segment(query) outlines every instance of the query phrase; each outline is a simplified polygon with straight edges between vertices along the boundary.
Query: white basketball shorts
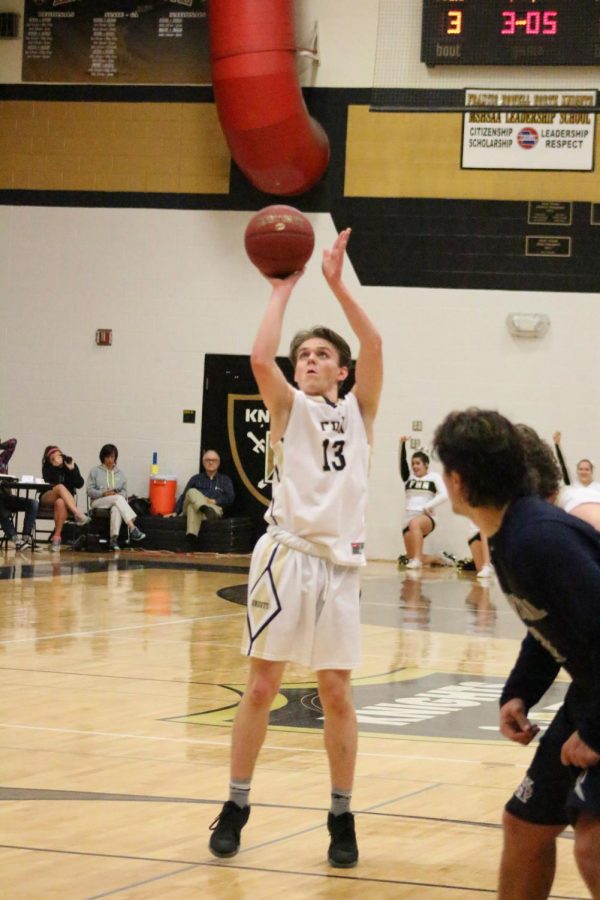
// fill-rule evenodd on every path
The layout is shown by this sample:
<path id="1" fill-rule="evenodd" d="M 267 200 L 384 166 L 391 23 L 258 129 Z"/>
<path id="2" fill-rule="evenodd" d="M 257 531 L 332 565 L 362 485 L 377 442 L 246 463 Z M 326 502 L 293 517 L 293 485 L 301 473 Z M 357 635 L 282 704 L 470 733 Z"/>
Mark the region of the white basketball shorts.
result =
<path id="1" fill-rule="evenodd" d="M 360 662 L 360 617 L 359 606 L 360 588 L 358 567 L 341 567 L 327 560 L 300 552 L 275 541 L 266 533 L 260 538 L 253 552 L 249 577 L 246 627 L 242 643 L 242 653 L 265 660 L 294 662 L 315 670 L 332 669 L 353 670 Z"/>

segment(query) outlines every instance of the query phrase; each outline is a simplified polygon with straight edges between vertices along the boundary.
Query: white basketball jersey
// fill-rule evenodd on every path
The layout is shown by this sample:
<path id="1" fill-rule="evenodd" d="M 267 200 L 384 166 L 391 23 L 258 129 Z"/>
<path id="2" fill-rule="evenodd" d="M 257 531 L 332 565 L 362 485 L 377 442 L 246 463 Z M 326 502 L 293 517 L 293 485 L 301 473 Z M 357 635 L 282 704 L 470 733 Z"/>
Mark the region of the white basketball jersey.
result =
<path id="1" fill-rule="evenodd" d="M 560 491 L 556 503 L 567 512 L 570 512 L 578 506 L 584 504 L 589 503 L 596 504 L 600 503 L 600 484 L 595 481 L 586 486 L 576 482 L 575 484 L 563 486 Z"/>
<path id="2" fill-rule="evenodd" d="M 339 565 L 350 566 L 364 565 L 364 523 L 367 495 L 369 448 L 365 427 L 355 395 L 351 393 L 334 405 L 321 397 L 311 397 L 296 389 L 291 412 L 284 436 L 274 448 L 273 498 L 265 518 L 269 525 L 268 531 L 277 540 L 291 547 L 313 555 L 324 557 Z"/>

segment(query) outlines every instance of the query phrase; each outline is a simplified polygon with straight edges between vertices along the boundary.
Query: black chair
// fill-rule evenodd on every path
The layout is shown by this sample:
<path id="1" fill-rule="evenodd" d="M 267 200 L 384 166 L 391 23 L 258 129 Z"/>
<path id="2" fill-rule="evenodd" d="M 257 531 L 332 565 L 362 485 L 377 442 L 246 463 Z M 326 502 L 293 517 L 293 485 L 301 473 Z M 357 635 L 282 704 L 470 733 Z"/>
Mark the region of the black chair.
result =
<path id="1" fill-rule="evenodd" d="M 54 530 L 54 514 L 53 507 L 43 507 L 40 503 L 32 536 L 34 548 L 40 541 L 38 534 L 46 535 L 45 542 L 49 543 Z M 38 520 L 47 523 L 51 523 L 50 527 L 42 529 L 38 526 Z M 69 511 L 66 522 L 75 522 L 75 517 Z M 76 503 L 77 493 L 73 496 Z"/>
<path id="2" fill-rule="evenodd" d="M 19 531 L 18 524 L 18 517 L 19 513 L 15 511 L 6 510 L 14 532 L 16 532 L 18 536 L 22 536 L 22 532 Z M 5 487 L 10 489 L 11 485 L 15 485 L 18 484 L 18 478 L 9 476 L 3 476 L 2 480 Z M 7 550 L 9 537 L 4 531 L 0 531 L 0 547 L 4 546 Z"/>
<path id="3" fill-rule="evenodd" d="M 92 526 L 95 519 L 99 529 L 91 528 L 95 534 L 98 534 L 100 543 L 108 543 L 110 536 L 110 508 L 92 508 L 89 496 L 87 498 L 87 510 L 93 521 Z M 126 525 L 122 523 L 118 538 L 119 546 L 130 546 L 129 530 Z M 126 533 L 123 539 L 124 528 Z"/>
<path id="4" fill-rule="evenodd" d="M 2 546 L 4 550 L 8 550 L 8 543 L 9 539 L 7 533 L 1 530 L 0 535 L 0 549 Z M 8 515 L 14 530 L 19 534 L 17 530 L 18 524 L 17 517 L 17 513 L 8 511 Z"/>

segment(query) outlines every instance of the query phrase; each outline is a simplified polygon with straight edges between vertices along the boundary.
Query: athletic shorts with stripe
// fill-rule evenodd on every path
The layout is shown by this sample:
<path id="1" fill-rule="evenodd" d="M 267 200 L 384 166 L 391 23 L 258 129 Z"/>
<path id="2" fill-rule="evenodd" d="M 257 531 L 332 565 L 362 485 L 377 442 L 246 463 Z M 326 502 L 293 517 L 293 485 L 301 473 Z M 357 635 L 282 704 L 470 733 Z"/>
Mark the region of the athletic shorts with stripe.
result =
<path id="1" fill-rule="evenodd" d="M 600 766 L 584 770 L 571 766 L 561 765 L 560 756 L 562 746 L 577 728 L 568 710 L 568 699 L 554 717 L 546 733 L 541 739 L 535 755 L 524 779 L 506 805 L 506 810 L 516 817 L 537 825 L 561 825 L 574 824 L 580 811 L 584 810 L 596 818 L 600 818 Z"/>
<path id="2" fill-rule="evenodd" d="M 352 670 L 360 663 L 360 618 L 359 603 L 360 591 L 358 567 L 338 566 L 328 560 L 300 552 L 275 541 L 268 533 L 260 538 L 253 552 L 249 577 L 246 627 L 242 643 L 242 653 L 265 660 L 294 662 L 315 670 L 330 669 Z"/>

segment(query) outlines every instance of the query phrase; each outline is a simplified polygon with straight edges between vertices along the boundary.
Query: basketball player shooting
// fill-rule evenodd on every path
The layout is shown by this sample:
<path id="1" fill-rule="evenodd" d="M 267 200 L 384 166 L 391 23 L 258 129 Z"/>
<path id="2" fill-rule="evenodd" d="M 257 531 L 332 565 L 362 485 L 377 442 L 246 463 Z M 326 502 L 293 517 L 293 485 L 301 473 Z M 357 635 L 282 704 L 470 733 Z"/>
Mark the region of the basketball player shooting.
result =
<path id="1" fill-rule="evenodd" d="M 266 734 L 271 704 L 278 692 L 288 660 L 315 670 L 324 714 L 324 740 L 330 768 L 331 804 L 327 822 L 330 838 L 328 861 L 334 867 L 352 867 L 359 861 L 351 799 L 357 748 L 357 727 L 350 682 L 351 670 L 359 663 L 359 569 L 364 563 L 364 522 L 367 494 L 369 449 L 382 386 L 382 344 L 380 334 L 343 282 L 342 270 L 350 229 L 344 230 L 323 257 L 322 272 L 360 344 L 353 390 L 340 400 L 339 390 L 348 374 L 351 358 L 349 344 L 335 332 L 320 326 L 295 334 L 290 349 L 297 389 L 288 383 L 276 362 L 286 308 L 302 271 L 283 279 L 269 279 L 272 293 L 254 342 L 250 363 L 269 414 L 274 458 L 273 497 L 265 517 L 269 527 L 255 547 L 250 568 L 246 624 L 242 652 L 250 657 L 249 675 L 233 726 L 229 799 L 211 827 L 210 850 L 216 857 L 233 857 L 240 848 L 240 832 L 250 815 L 249 794 L 256 761 Z"/>

